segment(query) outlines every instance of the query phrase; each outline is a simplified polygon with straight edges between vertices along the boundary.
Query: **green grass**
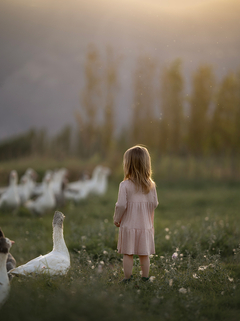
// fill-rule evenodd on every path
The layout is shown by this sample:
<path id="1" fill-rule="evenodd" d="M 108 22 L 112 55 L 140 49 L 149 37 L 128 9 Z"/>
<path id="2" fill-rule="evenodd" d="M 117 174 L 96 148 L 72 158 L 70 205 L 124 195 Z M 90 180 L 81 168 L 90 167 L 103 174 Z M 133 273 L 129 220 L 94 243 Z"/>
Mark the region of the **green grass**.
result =
<path id="1" fill-rule="evenodd" d="M 70 203 L 60 210 L 66 215 L 64 226 L 64 236 L 71 255 L 71 269 L 65 277 L 36 276 L 26 277 L 13 277 L 9 299 L 1 309 L 1 320 L 27 321 L 50 320 L 124 320 L 187 320 L 240 320 L 240 247 L 239 213 L 240 203 L 240 182 L 191 182 L 165 183 L 158 181 L 159 206 L 155 212 L 155 236 L 156 254 L 151 259 L 151 270 L 152 282 L 141 283 L 139 260 L 135 256 L 133 273 L 134 281 L 126 286 L 118 283 L 123 277 L 122 264 L 122 256 L 116 252 L 118 229 L 111 223 L 119 185 L 111 181 L 107 194 L 103 197 L 92 196 L 78 204 Z M 32 216 L 25 210 L 21 209 L 17 214 L 0 213 L 0 225 L 7 236 L 16 242 L 11 251 L 19 265 L 39 255 L 49 252 L 52 248 L 52 221 L 53 213 L 49 213 L 41 218 Z M 172 253 L 178 251 L 178 259 L 172 260 Z M 179 293 L 180 288 L 185 288 L 186 293 Z"/>

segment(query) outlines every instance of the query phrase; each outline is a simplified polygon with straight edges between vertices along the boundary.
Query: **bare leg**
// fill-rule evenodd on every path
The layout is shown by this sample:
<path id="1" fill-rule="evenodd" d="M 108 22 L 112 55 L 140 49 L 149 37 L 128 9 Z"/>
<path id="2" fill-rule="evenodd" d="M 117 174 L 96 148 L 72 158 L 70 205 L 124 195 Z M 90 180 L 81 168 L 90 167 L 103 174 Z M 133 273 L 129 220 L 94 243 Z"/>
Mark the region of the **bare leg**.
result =
<path id="1" fill-rule="evenodd" d="M 139 255 L 140 263 L 141 265 L 142 277 L 148 278 L 149 274 L 150 265 L 150 261 L 149 256 L 145 255 Z"/>
<path id="2" fill-rule="evenodd" d="M 131 277 L 133 265 L 133 255 L 125 255 L 124 253 L 123 258 L 123 263 L 124 275 L 125 279 L 129 279 Z"/>

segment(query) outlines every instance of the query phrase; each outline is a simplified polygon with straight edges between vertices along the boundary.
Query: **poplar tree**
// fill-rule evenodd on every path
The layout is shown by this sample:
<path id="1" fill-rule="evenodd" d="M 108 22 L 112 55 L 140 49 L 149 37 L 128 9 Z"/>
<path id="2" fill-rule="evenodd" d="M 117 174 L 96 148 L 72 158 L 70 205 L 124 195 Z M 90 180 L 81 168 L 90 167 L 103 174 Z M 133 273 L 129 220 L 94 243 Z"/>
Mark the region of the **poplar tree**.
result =
<path id="1" fill-rule="evenodd" d="M 134 144 L 140 143 L 145 144 L 150 148 L 155 145 L 154 123 L 155 119 L 154 111 L 155 95 L 155 84 L 154 80 L 156 63 L 147 57 L 140 57 L 137 63 L 136 70 L 134 74 L 134 97 L 132 115 L 132 139 Z"/>
<path id="2" fill-rule="evenodd" d="M 79 127 L 79 139 L 78 146 L 80 154 L 85 157 L 89 157 L 98 149 L 99 145 L 99 127 L 98 123 L 99 119 L 99 104 L 101 89 L 100 83 L 101 77 L 101 63 L 99 53 L 97 49 L 92 45 L 90 45 L 86 57 L 85 68 L 84 70 L 85 86 L 81 94 L 81 111 L 76 113 L 76 117 Z"/>
<path id="3" fill-rule="evenodd" d="M 231 155 L 235 153 L 236 141 L 237 134 L 239 130 L 238 128 L 239 122 L 239 85 L 238 80 L 235 74 L 231 73 L 225 77 L 221 83 L 216 99 L 216 107 L 213 115 L 212 124 L 212 142 L 214 151 L 218 154 L 225 155 Z"/>
<path id="4" fill-rule="evenodd" d="M 214 86 L 214 77 L 211 66 L 200 66 L 193 76 L 192 83 L 192 93 L 190 99 L 190 114 L 189 119 L 188 142 L 188 146 L 190 151 L 195 155 L 201 155 L 207 152 L 209 145 L 209 136 L 210 134 L 209 129 L 209 125 L 210 109 L 212 102 Z"/>
<path id="5" fill-rule="evenodd" d="M 181 60 L 177 59 L 170 64 L 170 66 L 164 68 L 160 80 L 160 109 L 162 116 L 161 126 L 160 133 L 160 147 L 164 152 L 171 153 L 179 153 L 181 149 L 183 133 L 183 94 L 184 82 L 182 74 L 181 65 Z"/>

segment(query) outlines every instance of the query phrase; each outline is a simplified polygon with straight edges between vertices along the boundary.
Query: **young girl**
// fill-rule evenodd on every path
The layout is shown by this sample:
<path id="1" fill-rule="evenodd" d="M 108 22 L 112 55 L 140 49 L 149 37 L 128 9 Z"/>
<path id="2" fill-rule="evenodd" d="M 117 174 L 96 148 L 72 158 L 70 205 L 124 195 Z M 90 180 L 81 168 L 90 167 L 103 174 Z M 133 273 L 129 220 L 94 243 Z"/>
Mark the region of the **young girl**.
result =
<path id="1" fill-rule="evenodd" d="M 158 202 L 155 184 L 151 177 L 152 173 L 151 168 L 151 159 L 148 150 L 141 146 L 134 146 L 126 151 L 123 159 L 124 175 L 124 179 L 120 184 L 118 198 L 115 208 L 114 219 L 114 224 L 120 228 L 117 248 L 119 253 L 123 254 L 123 262 L 124 276 L 123 283 L 128 282 L 132 279 L 133 255 L 135 254 L 139 256 L 142 273 L 142 280 L 149 280 L 149 272 L 150 264 L 149 255 L 155 253 L 154 234 L 154 210 L 157 206 Z"/>

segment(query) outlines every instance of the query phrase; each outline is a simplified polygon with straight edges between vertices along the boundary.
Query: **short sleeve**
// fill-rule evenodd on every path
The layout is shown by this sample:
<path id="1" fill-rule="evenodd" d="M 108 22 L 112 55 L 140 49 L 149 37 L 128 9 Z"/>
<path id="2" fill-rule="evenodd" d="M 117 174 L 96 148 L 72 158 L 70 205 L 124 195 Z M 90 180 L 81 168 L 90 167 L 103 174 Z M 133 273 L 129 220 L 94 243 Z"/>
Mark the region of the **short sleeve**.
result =
<path id="1" fill-rule="evenodd" d="M 124 184 L 124 181 L 120 183 L 119 188 L 118 198 L 117 202 L 115 206 L 114 221 L 119 222 L 120 222 L 123 215 L 127 207 L 127 197 L 126 184 Z"/>

